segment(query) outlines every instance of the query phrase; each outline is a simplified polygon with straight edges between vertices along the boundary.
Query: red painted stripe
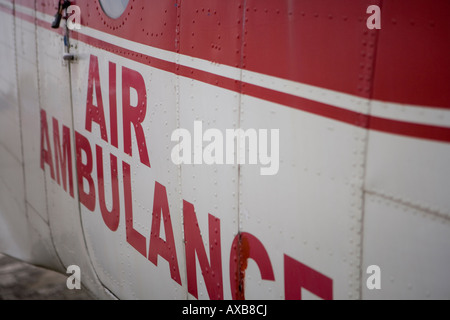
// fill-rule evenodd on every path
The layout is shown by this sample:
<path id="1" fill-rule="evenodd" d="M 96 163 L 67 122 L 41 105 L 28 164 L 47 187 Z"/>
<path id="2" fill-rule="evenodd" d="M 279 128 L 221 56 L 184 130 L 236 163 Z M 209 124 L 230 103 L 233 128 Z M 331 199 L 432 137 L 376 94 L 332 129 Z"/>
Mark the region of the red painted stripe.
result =
<path id="1" fill-rule="evenodd" d="M 241 87 L 242 83 L 241 81 L 232 79 L 204 71 L 189 67 L 181 65 L 177 65 L 177 74 L 189 78 L 206 83 L 212 85 L 226 89 L 239 93 L 241 92 Z"/>
<path id="2" fill-rule="evenodd" d="M 362 114 L 348 110 L 299 97 L 259 86 L 228 78 L 204 71 L 155 58 L 126 49 L 112 44 L 80 33 L 76 33 L 78 40 L 103 50 L 111 52 L 134 61 L 146 64 L 155 68 L 177 74 L 192 79 L 226 89 L 287 106 L 297 109 L 361 127 L 367 127 L 367 115 Z"/>
<path id="3" fill-rule="evenodd" d="M 101 49 L 109 51 L 131 60 L 149 65 L 155 68 L 169 72 L 178 74 L 182 76 L 243 94 L 280 104 L 300 110 L 356 126 L 394 134 L 445 142 L 450 142 L 450 128 L 419 124 L 381 118 L 367 115 L 314 101 L 274 90 L 228 78 L 211 73 L 189 67 L 180 65 L 155 58 L 132 51 L 92 37 L 77 33 L 78 40 Z"/>
<path id="4" fill-rule="evenodd" d="M 8 9 L 6 10 L 2 10 L 8 13 L 10 13 L 19 18 L 23 20 L 37 25 L 48 30 L 53 31 L 61 35 L 64 35 L 64 30 L 61 28 L 55 29 L 51 28 L 51 22 L 45 21 L 37 18 L 33 16 L 9 9 L 5 8 L 0 5 L 0 10 L 4 9 Z"/>
<path id="5" fill-rule="evenodd" d="M 28 22 L 35 24 L 35 23 L 39 24 L 42 22 L 37 19 L 35 19 L 35 17 L 25 14 L 16 11 L 14 15 L 19 18 Z M 43 24 L 42 27 L 45 27 Z M 50 27 L 49 25 L 48 27 Z"/>
<path id="6" fill-rule="evenodd" d="M 266 88 L 251 84 L 246 83 L 242 83 L 242 93 L 251 96 L 287 106 L 310 113 L 336 120 L 342 122 L 365 128 L 368 126 L 368 115 L 363 114 L 349 110 L 325 104 L 315 101 Z"/>
<path id="7" fill-rule="evenodd" d="M 450 81 L 450 20 L 448 16 L 450 5 L 449 0 L 434 0 L 432 7 L 427 0 L 408 0 L 408 7 L 397 1 L 365 0 L 324 0 L 320 1 L 300 0 L 296 1 L 280 0 L 194 0 L 184 1 L 134 0 L 130 2 L 124 14 L 118 19 L 111 19 L 105 15 L 97 1 L 73 0 L 73 4 L 80 6 L 82 14 L 82 25 L 142 44 L 206 60 L 363 97 L 412 105 L 445 108 L 450 108 L 450 92 L 447 85 Z M 380 5 L 382 9 L 382 30 L 370 30 L 366 29 L 367 7 L 374 4 Z M 23 5 L 53 15 L 56 9 L 57 0 L 16 0 Z"/>
<path id="8" fill-rule="evenodd" d="M 13 13 L 13 9 L 6 6 L 7 5 L 1 4 L 0 5 L 0 11 L 11 14 Z"/>
<path id="9" fill-rule="evenodd" d="M 76 32 L 72 32 L 74 38 L 94 47 L 111 52 L 128 59 L 151 66 L 158 69 L 183 76 L 229 90 L 269 101 L 321 116 L 360 127 L 395 134 L 445 142 L 450 142 L 450 128 L 412 123 L 375 117 L 310 100 L 270 89 L 228 78 L 211 73 L 159 59 L 127 49 L 120 47 L 99 39 Z M 51 28 L 49 22 L 40 20 L 25 14 L 17 14 L 18 17 L 39 25 L 49 30 L 57 31 Z M 58 33 L 62 33 L 62 29 L 58 29 Z"/>
<path id="10" fill-rule="evenodd" d="M 371 116 L 369 120 L 369 129 L 387 133 L 395 134 L 399 135 L 425 139 L 438 141 L 445 142 L 450 142 L 450 128 L 446 127 L 442 127 L 430 125 L 420 124 L 394 120 Z"/>

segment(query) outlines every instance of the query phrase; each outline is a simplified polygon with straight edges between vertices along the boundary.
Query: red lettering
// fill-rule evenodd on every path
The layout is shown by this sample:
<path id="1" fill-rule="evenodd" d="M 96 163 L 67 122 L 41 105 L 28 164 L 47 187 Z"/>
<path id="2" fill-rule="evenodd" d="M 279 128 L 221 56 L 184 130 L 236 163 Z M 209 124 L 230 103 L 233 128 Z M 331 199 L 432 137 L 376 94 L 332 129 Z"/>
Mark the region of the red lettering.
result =
<path id="1" fill-rule="evenodd" d="M 53 164 L 51 147 L 50 142 L 48 131 L 48 128 L 46 112 L 45 110 L 41 109 L 40 112 L 41 120 L 41 137 L 40 142 L 41 146 L 40 163 L 41 169 L 45 171 L 44 165 L 47 164 L 50 168 L 50 174 L 52 179 L 55 180 Z M 47 147 L 47 150 L 44 145 L 44 143 Z"/>
<path id="2" fill-rule="evenodd" d="M 284 254 L 284 264 L 285 286 L 285 300 L 301 300 L 301 288 L 304 288 L 309 291 L 325 300 L 333 300 L 333 284 L 332 279 L 322 274 L 294 259 Z"/>
<path id="3" fill-rule="evenodd" d="M 262 279 L 274 281 L 275 279 L 270 259 L 264 245 L 254 236 L 249 233 L 244 232 L 236 235 L 233 241 L 230 256 L 230 282 L 232 298 L 234 300 L 245 300 L 244 282 L 245 278 L 245 271 L 247 267 L 249 258 L 252 258 L 257 264 L 260 270 Z"/>
<path id="4" fill-rule="evenodd" d="M 81 134 L 75 131 L 76 147 L 76 158 L 77 176 L 79 196 L 80 201 L 85 207 L 91 211 L 94 211 L 95 207 L 95 193 L 94 182 L 91 175 L 93 167 L 92 153 L 89 141 Z M 83 186 L 83 181 L 84 179 L 88 181 L 89 189 L 88 193 L 85 192 Z M 86 163 L 83 163 L 82 158 L 82 150 L 86 157 Z"/>
<path id="5" fill-rule="evenodd" d="M 171 278 L 181 285 L 181 281 L 177 258 L 174 238 L 168 202 L 166 188 L 157 182 L 155 182 L 155 186 L 154 197 L 152 225 L 151 229 L 149 250 L 148 259 L 157 266 L 158 255 L 168 261 L 170 268 Z M 164 221 L 165 241 L 160 237 L 161 214 Z"/>
<path id="6" fill-rule="evenodd" d="M 110 153 L 111 173 L 112 203 L 111 211 L 108 210 L 105 201 L 104 174 L 103 165 L 103 161 L 102 148 L 96 144 L 97 173 L 98 181 L 98 191 L 100 210 L 104 221 L 107 227 L 113 231 L 116 231 L 118 227 L 120 219 L 120 212 L 119 189 L 118 177 L 117 162 L 117 157 Z"/>
<path id="7" fill-rule="evenodd" d="M 187 283 L 188 292 L 198 299 L 197 276 L 197 260 L 210 299 L 223 299 L 223 283 L 221 249 L 220 219 L 208 213 L 209 251 L 209 259 L 205 248 L 194 207 L 190 202 L 183 200 L 183 221 L 185 248 Z M 154 199 L 148 256 L 148 260 L 157 266 L 159 255 L 168 262 L 172 279 L 182 286 L 166 188 L 155 180 Z M 234 300 L 245 299 L 245 275 L 249 259 L 254 259 L 259 269 L 262 280 L 275 281 L 273 269 L 268 253 L 261 241 L 250 233 L 244 232 L 237 234 L 232 242 L 229 265 L 231 295 Z M 302 287 L 325 300 L 333 300 L 333 279 L 284 254 L 284 274 L 285 300 L 302 299 Z M 129 133 L 124 138 L 125 149 L 131 154 L 131 122 L 135 128 L 138 144 L 146 145 L 141 123 L 145 114 L 145 86 L 141 75 L 129 69 L 123 68 L 123 88 L 127 88 L 124 99 L 124 130 Z M 106 226 L 113 231 L 117 231 L 120 220 L 120 200 L 117 157 L 110 153 L 111 191 L 112 205 L 109 211 L 105 199 L 105 185 L 102 147 L 96 145 L 97 175 L 100 210 Z M 75 144 L 77 179 L 79 200 L 89 211 L 94 211 L 96 204 L 95 184 L 92 177 L 93 157 L 89 140 L 75 130 Z M 70 129 L 62 124 L 62 145 L 58 119 L 52 118 L 56 170 L 56 181 L 67 192 L 68 183 L 70 195 L 74 198 Z M 130 165 L 123 161 L 122 165 L 123 177 L 126 241 L 143 256 L 147 258 L 147 239 L 133 227 L 133 217 L 131 175 Z M 55 181 L 55 173 L 49 136 L 46 110 L 40 109 L 41 126 L 40 145 L 40 166 L 45 172 L 45 165 L 49 165 L 51 178 Z M 117 143 L 117 112 L 114 92 L 110 93 L 111 113 L 111 143 Z M 90 78 L 91 92 L 95 81 L 96 91 L 99 92 L 99 84 L 97 58 L 91 55 Z M 138 107 L 130 107 L 130 96 L 131 82 L 138 87 Z M 110 90 L 115 86 L 115 64 L 110 62 Z M 148 157 L 146 146 L 140 153 L 142 164 Z M 160 233 L 162 220 L 164 223 L 165 239 L 162 239 Z M 85 121 L 87 126 L 93 122 L 101 123 L 93 118 Z M 101 96 L 97 96 L 97 101 L 101 101 Z M 84 191 L 87 184 L 88 191 Z"/>
<path id="8" fill-rule="evenodd" d="M 126 226 L 126 239 L 129 244 L 145 257 L 146 257 L 146 238 L 136 230 L 134 229 L 133 224 L 133 214 L 132 201 L 131 178 L 130 176 L 131 172 L 130 165 L 124 162 L 123 163 L 123 173 L 124 195 L 125 216 Z"/>
<path id="9" fill-rule="evenodd" d="M 122 68 L 122 89 L 123 111 L 124 152 L 131 156 L 132 156 L 131 127 L 132 123 L 134 128 L 141 162 L 149 167 L 150 165 L 144 132 L 141 124 L 145 119 L 147 103 L 146 94 L 145 82 L 142 76 L 139 72 L 123 67 Z M 137 106 L 131 106 L 130 92 L 131 87 L 135 89 L 137 93 Z"/>
<path id="10" fill-rule="evenodd" d="M 67 177 L 66 173 L 68 172 L 70 196 L 74 197 L 73 180 L 72 158 L 71 151 L 70 130 L 67 126 L 63 125 L 62 132 L 63 137 L 62 150 L 61 152 L 61 148 L 59 130 L 59 125 L 57 119 L 53 118 L 53 133 L 54 143 L 55 157 L 56 171 L 57 183 L 61 186 L 60 179 L 60 170 L 63 184 L 63 188 L 67 193 Z"/>
<path id="11" fill-rule="evenodd" d="M 98 63 L 98 59 L 95 55 L 91 55 L 90 59 L 88 81 L 87 95 L 86 110 L 86 114 L 85 127 L 87 131 L 91 132 L 92 128 L 92 122 L 96 122 L 100 127 L 101 137 L 104 141 L 108 142 L 105 120 L 101 89 Z M 97 106 L 93 106 L 93 96 L 94 86 L 95 88 L 96 100 Z"/>
<path id="12" fill-rule="evenodd" d="M 188 292 L 198 299 L 196 268 L 196 261 L 195 256 L 197 255 L 201 270 L 210 299 L 223 299 L 222 263 L 221 258 L 220 224 L 220 220 L 209 214 L 209 235 L 210 257 L 210 265 L 205 250 L 193 205 L 183 199 L 183 210 L 185 241 L 186 265 Z"/>
<path id="13" fill-rule="evenodd" d="M 109 93 L 110 115 L 110 126 L 111 140 L 111 144 L 117 148 L 118 148 L 118 142 L 117 121 L 117 104 L 116 99 L 117 101 L 116 94 L 116 64 L 112 62 L 109 62 Z"/>

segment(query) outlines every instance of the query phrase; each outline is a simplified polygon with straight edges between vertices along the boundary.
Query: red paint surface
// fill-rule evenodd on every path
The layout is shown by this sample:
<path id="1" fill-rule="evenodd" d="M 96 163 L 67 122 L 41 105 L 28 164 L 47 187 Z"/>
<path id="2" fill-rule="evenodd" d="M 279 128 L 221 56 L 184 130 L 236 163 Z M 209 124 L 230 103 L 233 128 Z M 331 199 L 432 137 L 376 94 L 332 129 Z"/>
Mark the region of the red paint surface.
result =
<path id="1" fill-rule="evenodd" d="M 75 141 L 76 159 L 77 175 L 78 187 L 79 201 L 89 210 L 94 212 L 96 204 L 96 200 L 95 185 L 92 176 L 93 164 L 92 151 L 90 145 L 89 140 L 79 132 L 75 131 Z M 88 191 L 84 191 L 84 180 L 88 181 Z"/>
<path id="2" fill-rule="evenodd" d="M 208 215 L 209 229 L 209 249 L 210 262 L 208 260 L 193 205 L 187 201 L 183 199 L 183 216 L 185 240 L 186 266 L 188 292 L 198 299 L 196 264 L 196 257 L 197 257 L 208 293 L 210 299 L 215 300 L 223 300 L 223 295 L 222 267 L 221 250 L 220 225 L 220 220 L 210 214 Z"/>
<path id="3" fill-rule="evenodd" d="M 96 152 L 97 174 L 98 193 L 100 209 L 103 220 L 106 226 L 112 231 L 116 231 L 118 227 L 120 220 L 120 207 L 118 175 L 118 170 L 117 157 L 110 153 L 110 163 L 111 185 L 112 205 L 110 211 L 108 208 L 105 201 L 105 191 L 104 168 L 104 164 L 102 148 L 96 144 Z M 109 190 L 106 192 L 110 192 Z"/>
<path id="4" fill-rule="evenodd" d="M 136 0 L 131 2 L 123 15 L 117 19 L 110 19 L 104 14 L 96 1 L 79 0 L 73 3 L 81 7 L 83 25 L 140 43 L 212 61 L 363 97 L 407 104 L 446 108 L 450 108 L 450 91 L 448 87 L 450 76 L 450 23 L 445 13 L 450 11 L 448 0 L 437 0 L 431 7 L 423 0 L 410 1 L 407 7 L 394 2 L 366 1 L 355 3 L 349 0 L 338 2 L 329 0 L 320 2 L 298 1 L 248 0 L 244 8 L 242 0 L 235 0 L 227 2 L 199 0 L 170 2 Z M 375 119 L 369 124 L 371 117 L 354 112 L 282 93 L 158 59 L 110 44 L 100 40 L 71 31 L 72 37 L 94 46 L 165 71 L 176 73 L 200 81 L 361 127 L 418 138 L 450 142 L 450 127 L 424 126 L 397 120 L 382 121 Z M 379 3 L 381 7 L 382 30 L 367 30 L 366 25 L 367 15 L 365 11 L 368 5 Z M 37 10 L 52 14 L 56 7 L 56 1 L 46 0 L 36 4 Z M 17 13 L 18 17 L 33 21 L 32 17 Z M 33 1 L 21 1 L 25 5 L 34 8 Z M 36 19 L 36 23 L 43 26 L 45 22 Z M 147 164 L 145 155 L 141 155 L 143 163 Z"/>
<path id="5" fill-rule="evenodd" d="M 51 177 L 54 181 L 55 177 L 54 170 L 52 153 L 51 148 L 49 136 L 47 118 L 46 111 L 42 109 L 40 111 L 41 134 L 40 137 L 40 165 L 41 169 L 45 171 L 45 163 L 49 166 Z"/>
<path id="6" fill-rule="evenodd" d="M 147 108 L 147 99 L 145 82 L 141 74 L 134 70 L 122 66 L 122 97 L 123 119 L 123 132 L 124 150 L 128 155 L 132 156 L 131 131 L 133 127 L 136 137 L 140 160 L 142 163 L 150 167 L 146 138 L 142 127 L 142 123 L 145 119 Z M 137 106 L 131 105 L 130 92 L 131 88 L 135 89 L 137 93 Z"/>
<path id="7" fill-rule="evenodd" d="M 116 64 L 112 62 L 109 62 L 109 98 L 110 120 L 110 132 L 111 134 L 110 138 L 110 142 L 114 147 L 118 148 L 118 135 L 117 124 L 118 126 L 117 119 L 117 96 L 116 91 L 117 93 L 116 82 Z"/>
<path id="8" fill-rule="evenodd" d="M 70 129 L 66 126 L 62 124 L 62 147 L 60 141 L 59 126 L 57 118 L 52 117 L 53 127 L 54 146 L 55 156 L 55 162 L 57 183 L 61 186 L 61 182 L 60 175 L 62 178 L 63 189 L 67 192 L 67 183 L 69 186 L 70 194 L 73 199 L 74 195 L 73 178 L 72 163 L 71 138 Z"/>
<path id="9" fill-rule="evenodd" d="M 321 273 L 294 259 L 285 254 L 284 256 L 285 294 L 285 300 L 302 300 L 301 288 L 305 289 L 325 300 L 333 300 L 333 280 Z"/>
<path id="10" fill-rule="evenodd" d="M 145 237 L 134 228 L 133 221 L 133 205 L 131 183 L 131 169 L 129 164 L 125 162 L 122 162 L 123 177 L 124 195 L 125 218 L 126 232 L 126 241 L 143 256 L 147 258 L 147 241 Z"/>
<path id="11" fill-rule="evenodd" d="M 169 264 L 170 271 L 172 279 L 181 285 L 181 280 L 176 250 L 174 237 L 167 196 L 166 188 L 158 182 L 155 182 L 154 200 L 153 204 L 152 221 L 148 258 L 153 264 L 158 265 L 158 255 L 165 259 Z M 160 236 L 160 227 L 162 221 L 164 224 L 165 241 Z"/>
<path id="12" fill-rule="evenodd" d="M 450 10 L 450 3 L 445 0 L 436 0 L 430 7 L 425 0 L 409 1 L 407 6 L 395 1 L 359 1 L 345 0 L 337 2 L 332 0 L 312 1 L 247 0 L 244 5 L 244 0 L 216 1 L 201 0 L 181 1 L 136 0 L 130 2 L 124 14 L 116 20 L 106 16 L 97 1 L 78 0 L 71 3 L 79 6 L 82 12 L 81 23 L 86 26 L 143 44 L 216 62 L 317 86 L 375 99 L 430 106 L 450 108 L 450 91 L 446 85 L 449 81 L 450 22 L 446 15 Z M 366 25 L 366 7 L 375 4 L 381 5 L 382 30 L 367 30 Z M 57 0 L 44 0 L 36 3 L 37 10 L 52 15 L 56 12 Z M 35 2 L 23 0 L 17 2 L 34 9 Z M 367 69 L 376 67 L 375 73 Z"/>
<path id="13" fill-rule="evenodd" d="M 104 141 L 108 142 L 107 128 L 105 119 L 103 102 L 98 62 L 98 58 L 94 55 L 90 55 L 87 94 L 86 109 L 85 128 L 88 132 L 92 132 L 92 122 L 97 123 L 101 136 Z M 94 91 L 95 86 L 96 105 L 93 104 L 94 99 L 93 95 Z"/>

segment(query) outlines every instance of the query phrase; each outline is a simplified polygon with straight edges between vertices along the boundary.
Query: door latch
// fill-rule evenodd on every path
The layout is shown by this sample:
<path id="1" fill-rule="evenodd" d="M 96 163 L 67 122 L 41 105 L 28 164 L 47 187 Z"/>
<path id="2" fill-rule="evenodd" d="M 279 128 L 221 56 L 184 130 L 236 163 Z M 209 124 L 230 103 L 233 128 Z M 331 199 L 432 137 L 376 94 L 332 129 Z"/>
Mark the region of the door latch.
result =
<path id="1" fill-rule="evenodd" d="M 54 21 L 52 23 L 51 27 L 55 29 L 59 28 L 62 16 L 62 14 L 63 10 L 67 9 L 71 4 L 69 0 L 63 0 L 65 1 L 60 0 L 58 3 L 58 8 L 56 13 L 54 17 Z"/>

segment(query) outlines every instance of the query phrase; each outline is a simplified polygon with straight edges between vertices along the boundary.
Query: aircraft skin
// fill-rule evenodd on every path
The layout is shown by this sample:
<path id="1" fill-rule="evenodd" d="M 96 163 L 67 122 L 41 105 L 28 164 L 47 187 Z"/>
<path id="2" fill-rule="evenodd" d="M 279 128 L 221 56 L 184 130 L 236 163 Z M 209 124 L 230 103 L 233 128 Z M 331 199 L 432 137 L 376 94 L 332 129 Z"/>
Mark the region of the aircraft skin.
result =
<path id="1" fill-rule="evenodd" d="M 82 284 L 98 299 L 450 299 L 450 227 L 450 1 L 313 0 L 130 0 L 118 18 L 109 17 L 98 0 L 70 1 L 79 10 L 80 28 L 69 28 L 64 17 L 59 28 L 51 28 L 58 5 L 58 0 L 0 0 L 0 252 L 65 274 L 68 266 L 79 266 Z M 240 128 L 248 132 L 247 158 L 240 162 L 226 148 L 226 131 Z M 379 28 L 370 27 L 373 4 L 379 8 Z M 257 157 L 249 161 L 256 143 Z M 183 143 L 174 132 L 183 134 Z"/>

